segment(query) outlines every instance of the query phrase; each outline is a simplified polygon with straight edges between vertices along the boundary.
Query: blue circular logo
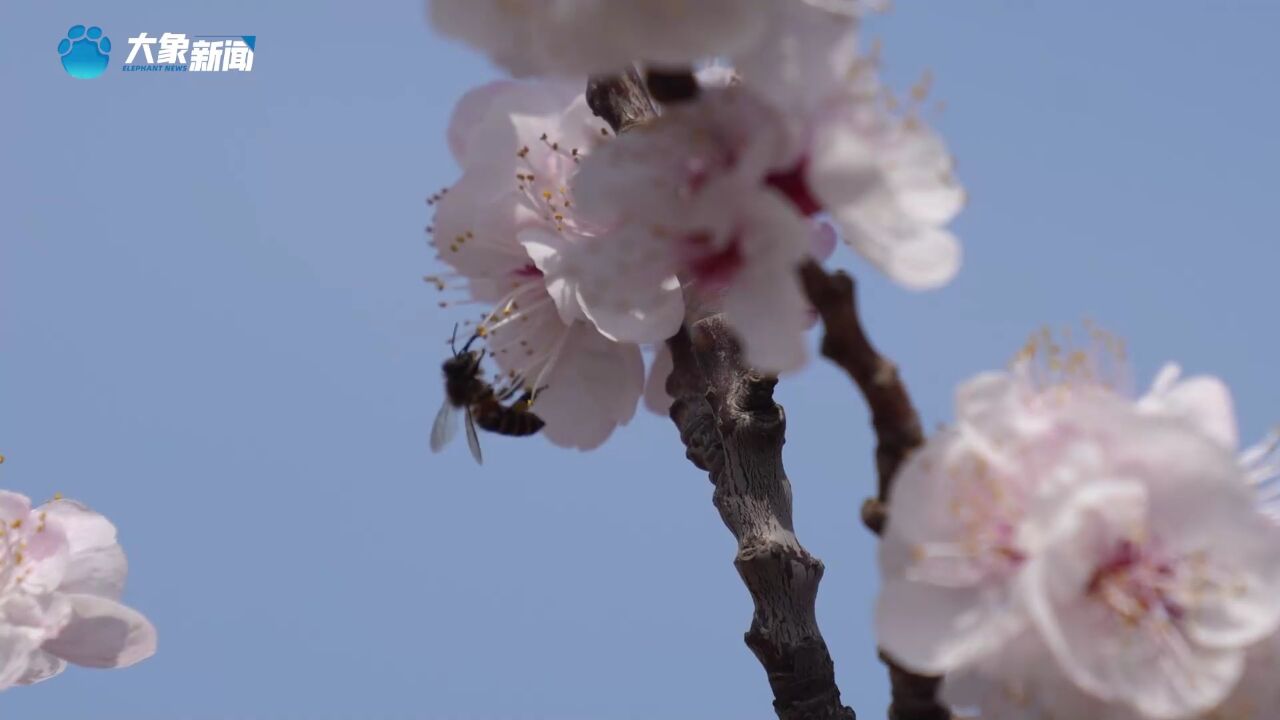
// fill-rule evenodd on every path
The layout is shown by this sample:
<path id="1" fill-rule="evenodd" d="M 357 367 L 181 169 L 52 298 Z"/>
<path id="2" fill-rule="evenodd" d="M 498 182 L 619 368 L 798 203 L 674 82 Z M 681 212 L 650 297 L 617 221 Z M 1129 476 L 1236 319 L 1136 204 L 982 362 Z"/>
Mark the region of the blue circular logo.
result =
<path id="1" fill-rule="evenodd" d="M 98 26 L 75 25 L 70 28 L 57 47 L 65 71 L 73 78 L 84 79 L 96 78 L 104 72 L 108 65 L 111 42 Z"/>

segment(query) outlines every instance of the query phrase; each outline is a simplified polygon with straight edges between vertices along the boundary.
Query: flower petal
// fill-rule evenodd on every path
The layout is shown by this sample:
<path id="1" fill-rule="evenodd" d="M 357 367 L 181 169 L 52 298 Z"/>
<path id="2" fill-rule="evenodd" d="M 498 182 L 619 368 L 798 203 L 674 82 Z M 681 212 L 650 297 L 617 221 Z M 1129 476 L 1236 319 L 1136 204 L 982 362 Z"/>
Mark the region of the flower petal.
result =
<path id="1" fill-rule="evenodd" d="M 64 671 L 67 665 L 65 661 L 42 650 L 35 650 L 30 654 L 27 670 L 16 680 L 14 684 L 25 685 L 34 684 L 52 678 Z"/>
<path id="2" fill-rule="evenodd" d="M 559 360 L 544 381 L 548 387 L 538 398 L 533 409 L 546 423 L 543 433 L 556 445 L 586 450 L 597 447 L 607 440 L 617 426 L 627 424 L 634 415 L 644 384 L 644 362 L 638 346 L 611 342 L 587 323 L 577 322 L 571 327 Z"/>
<path id="3" fill-rule="evenodd" d="M 28 672 L 33 654 L 39 649 L 40 636 L 26 628 L 0 624 L 0 690 L 6 689 L 19 682 Z"/>
<path id="4" fill-rule="evenodd" d="M 58 500 L 40 508 L 60 525 L 66 534 L 69 546 L 68 567 L 58 589 L 64 592 L 94 594 L 118 600 L 123 591 L 128 569 L 126 557 L 117 540 L 116 528 L 108 519 L 84 505 L 70 500 Z"/>
<path id="5" fill-rule="evenodd" d="M 489 113 L 496 99 L 511 91 L 515 83 L 508 80 L 498 80 L 480 86 L 469 91 L 460 98 L 451 116 L 447 132 L 448 145 L 456 161 L 465 167 L 468 159 L 467 146 L 475 131 Z"/>
<path id="6" fill-rule="evenodd" d="M 156 629 L 142 614 L 113 600 L 93 595 L 73 594 L 68 596 L 72 609 L 71 620 L 57 637 L 42 644 L 45 651 L 74 664 L 99 668 L 116 668 L 130 666 L 155 654 L 157 642 Z"/>
<path id="7" fill-rule="evenodd" d="M 1183 419 L 1229 450 L 1235 450 L 1240 443 L 1231 393 L 1224 382 L 1214 376 L 1196 376 L 1178 380 L 1175 365 L 1168 365 L 1157 377 L 1150 392 L 1138 401 L 1137 407 L 1143 411 L 1162 414 Z"/>
<path id="8" fill-rule="evenodd" d="M 664 343 L 658 346 L 651 364 L 644 392 L 644 405 L 650 411 L 659 415 L 666 416 L 674 399 L 666 392 L 666 382 L 673 369 L 673 359 L 669 347 Z"/>
<path id="9" fill-rule="evenodd" d="M 739 241 L 743 258 L 742 266 L 723 291 L 723 309 L 726 320 L 742 339 L 747 364 L 764 373 L 779 373 L 795 369 L 803 365 L 807 357 L 806 332 L 810 324 L 810 307 L 801 287 L 798 272 L 799 265 L 808 252 L 809 226 L 784 199 L 772 193 L 762 192 L 748 201 Z"/>
<path id="10" fill-rule="evenodd" d="M 875 616 L 879 644 L 905 667 L 923 674 L 943 674 L 1000 649 L 1002 645 L 1022 630 L 1026 622 L 1008 589 L 985 585 L 974 585 L 963 587 L 942 587 L 922 584 L 903 579 L 887 579 L 881 591 Z"/>

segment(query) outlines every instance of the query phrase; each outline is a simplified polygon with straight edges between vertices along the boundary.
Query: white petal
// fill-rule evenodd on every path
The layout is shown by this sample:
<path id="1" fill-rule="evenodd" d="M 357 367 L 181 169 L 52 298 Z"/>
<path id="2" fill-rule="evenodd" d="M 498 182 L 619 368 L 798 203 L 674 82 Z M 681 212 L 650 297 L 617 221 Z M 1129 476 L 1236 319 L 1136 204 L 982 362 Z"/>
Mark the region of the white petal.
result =
<path id="1" fill-rule="evenodd" d="M 919 222 L 937 225 L 949 223 L 962 209 L 966 200 L 965 192 L 952 174 L 952 158 L 941 137 L 921 124 L 902 126 L 889 144 L 889 156 L 886 162 L 886 180 L 905 213 Z"/>
<path id="2" fill-rule="evenodd" d="M 469 91 L 460 98 L 451 116 L 447 133 L 448 144 L 456 161 L 464 167 L 467 163 L 467 146 L 475 131 L 490 111 L 494 100 L 510 90 L 514 83 L 507 80 L 499 80 L 482 85 Z"/>
<path id="3" fill-rule="evenodd" d="M 516 228 L 524 205 L 508 179 L 514 176 L 491 166 L 483 166 L 467 172 L 437 204 L 433 225 L 433 243 L 442 260 L 468 277 L 495 277 L 519 270 L 529 262 L 524 250 L 516 240 Z"/>
<path id="4" fill-rule="evenodd" d="M 76 501 L 58 500 L 40 508 L 59 524 L 66 534 L 69 546 L 68 566 L 59 588 L 62 592 L 94 594 L 118 600 L 122 593 L 128 569 L 125 553 L 117 541 L 116 528 L 108 519 Z"/>
<path id="5" fill-rule="evenodd" d="M 1078 488 L 1063 509 L 1046 552 L 1028 565 L 1020 590 L 1038 630 L 1064 670 L 1079 685 L 1100 698 L 1130 704 L 1152 718 L 1185 718 L 1212 708 L 1226 696 L 1241 675 L 1244 654 L 1238 650 L 1217 650 L 1190 644 L 1176 627 L 1151 621 L 1127 622 L 1113 609 L 1087 595 L 1087 585 L 1108 550 L 1140 524 L 1149 511 L 1153 494 L 1136 481 L 1095 482 Z"/>
<path id="6" fill-rule="evenodd" d="M 431 0 L 431 20 L 439 32 L 473 44 L 514 75 L 582 75 L 615 72 L 637 61 L 682 66 L 703 58 L 737 52 L 756 40 L 766 27 L 768 0 L 700 0 L 696 2 L 622 3 L 611 0 Z"/>
<path id="7" fill-rule="evenodd" d="M 823 221 L 811 221 L 810 247 L 809 251 L 812 258 L 821 263 L 829 258 L 834 252 L 838 239 L 838 235 L 835 229 L 830 223 Z"/>
<path id="8" fill-rule="evenodd" d="M 659 415 L 666 416 L 674 399 L 666 392 L 666 382 L 673 369 L 673 360 L 669 347 L 663 343 L 658 346 L 651 364 L 644 392 L 644 405 L 650 411 Z"/>
<path id="9" fill-rule="evenodd" d="M 16 680 L 16 684 L 25 685 L 38 683 L 56 676 L 65 670 L 67 663 L 63 660 L 41 650 L 36 650 L 30 654 L 27 669 L 23 675 Z"/>
<path id="10" fill-rule="evenodd" d="M 793 112 L 813 112 L 824 99 L 841 90 L 856 58 L 856 39 L 857 17 L 854 13 L 835 13 L 806 2 L 774 2 L 770 31 L 757 43 L 733 58 L 734 66 L 745 83 L 780 108 L 787 108 Z"/>
<path id="11" fill-rule="evenodd" d="M 16 520 L 21 520 L 25 522 L 30 514 L 31 508 L 30 501 L 25 495 L 0 489 L 0 519 L 7 525 Z"/>
<path id="12" fill-rule="evenodd" d="M 1236 450 L 1239 441 L 1231 392 L 1220 379 L 1210 376 L 1198 376 L 1177 380 L 1176 372 L 1165 370 L 1156 380 L 1151 391 L 1138 402 L 1138 407 L 1147 412 L 1164 414 L 1185 420 L 1229 450 Z"/>
<path id="13" fill-rule="evenodd" d="M 634 228 L 629 228 L 610 235 L 590 240 L 571 261 L 580 273 L 576 289 L 585 314 L 606 337 L 622 342 L 647 343 L 662 342 L 674 335 L 686 315 L 682 288 L 676 274 L 679 265 L 670 245 Z"/>
<path id="14" fill-rule="evenodd" d="M 928 289 L 947 283 L 957 271 L 962 257 L 959 242 L 943 226 L 963 203 L 964 195 L 937 155 L 939 144 L 930 136 L 904 132 L 889 138 L 870 137 L 855 128 L 832 124 L 818 132 L 806 174 L 813 194 L 827 208 L 842 230 L 848 243 L 894 280 L 911 289 Z"/>
<path id="15" fill-rule="evenodd" d="M 572 241 L 562 233 L 553 232 L 543 227 L 532 227 L 519 231 L 517 239 L 537 268 L 542 272 L 545 285 L 554 302 L 561 321 L 567 325 L 586 317 L 578 298 L 577 288 L 580 276 L 570 272 L 574 269 L 572 257 L 577 251 Z"/>
<path id="16" fill-rule="evenodd" d="M 27 629 L 0 624 L 0 690 L 4 690 L 19 682 L 28 672 L 33 653 L 37 651 L 40 641 L 39 637 Z"/>
<path id="17" fill-rule="evenodd" d="M 586 450 L 598 447 L 609 437 L 617 426 L 626 424 L 634 415 L 644 384 L 644 362 L 638 346 L 613 342 L 602 336 L 587 323 L 574 323 L 560 359 L 545 381 L 548 387 L 538 398 L 533 409 L 546 423 L 543 433 L 556 445 Z"/>
<path id="18" fill-rule="evenodd" d="M 858 217 L 852 217 L 836 212 L 835 217 L 843 222 L 846 240 L 860 253 L 886 275 L 906 288 L 914 290 L 928 290 L 947 284 L 959 271 L 963 252 L 958 240 L 948 230 L 923 226 L 879 226 L 862 222 Z"/>
<path id="19" fill-rule="evenodd" d="M 810 319 L 808 302 L 800 285 L 798 267 L 807 252 L 809 225 L 784 200 L 771 193 L 760 193 L 747 201 L 750 209 L 745 213 L 740 238 L 743 266 L 730 281 L 723 294 L 725 319 L 742 339 L 747 363 L 758 371 L 775 374 L 796 369 L 803 365 L 807 357 L 806 334 Z"/>
<path id="20" fill-rule="evenodd" d="M 128 667 L 149 657 L 156 652 L 156 630 L 148 620 L 138 612 L 113 600 L 92 595 L 68 595 L 73 611 L 71 620 L 58 636 L 43 643 L 44 650 L 71 663 L 88 667 L 107 668 Z"/>
<path id="21" fill-rule="evenodd" d="M 890 578 L 882 588 L 877 607 L 876 623 L 878 640 L 881 646 L 903 665 L 917 672 L 928 674 L 943 674 L 964 666 L 968 662 L 999 650 L 1006 641 L 1021 631 L 1025 624 L 1025 617 L 1006 588 L 995 586 L 943 587 Z"/>
<path id="22" fill-rule="evenodd" d="M 24 538 L 23 587 L 26 592 L 40 594 L 52 592 L 59 587 L 68 572 L 69 554 L 69 547 L 66 535 L 60 524 L 56 522 L 42 523 L 34 513 L 25 524 L 18 530 Z"/>
<path id="23" fill-rule="evenodd" d="M 737 187 L 757 187 L 765 175 L 796 160 L 792 157 L 788 132 L 780 113 L 741 87 L 705 91 L 697 101 L 671 108 L 658 120 L 632 130 L 597 148 L 581 165 L 573 183 L 574 196 L 580 212 L 602 224 L 638 223 L 644 230 L 656 227 L 670 234 L 705 227 L 709 218 L 722 213 L 726 197 L 722 194 L 708 199 L 708 189 L 718 183 L 738 183 Z"/>

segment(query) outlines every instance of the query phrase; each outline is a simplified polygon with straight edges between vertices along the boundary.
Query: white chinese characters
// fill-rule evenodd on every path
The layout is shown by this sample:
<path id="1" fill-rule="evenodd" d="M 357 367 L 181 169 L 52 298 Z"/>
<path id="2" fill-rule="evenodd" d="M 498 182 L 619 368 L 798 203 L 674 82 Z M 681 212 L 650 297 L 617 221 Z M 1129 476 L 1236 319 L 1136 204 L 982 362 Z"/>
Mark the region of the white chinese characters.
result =
<path id="1" fill-rule="evenodd" d="M 189 67 L 190 72 L 224 72 L 233 70 L 247 72 L 252 71 L 253 59 L 253 50 L 242 40 L 196 40 L 191 47 L 191 61 Z"/>
<path id="2" fill-rule="evenodd" d="M 144 32 L 129 38 L 130 50 L 124 64 L 124 70 L 211 72 L 251 72 L 253 68 L 256 36 L 189 36 L 184 33 L 165 33 L 158 37 L 151 36 Z"/>

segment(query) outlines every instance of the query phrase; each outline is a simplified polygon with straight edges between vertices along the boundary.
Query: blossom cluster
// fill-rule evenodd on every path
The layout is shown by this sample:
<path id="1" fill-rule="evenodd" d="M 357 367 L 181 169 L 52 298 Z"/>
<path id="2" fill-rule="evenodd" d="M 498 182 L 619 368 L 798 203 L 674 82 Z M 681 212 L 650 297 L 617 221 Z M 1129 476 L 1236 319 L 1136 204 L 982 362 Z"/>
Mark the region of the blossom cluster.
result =
<path id="1" fill-rule="evenodd" d="M 877 79 L 875 58 L 858 50 L 856 31 L 868 4 L 849 0 L 701 0 L 697 2 L 614 2 L 606 0 L 433 0 L 430 12 L 438 30 L 476 45 L 519 79 L 493 82 L 464 95 L 452 116 L 447 139 L 463 176 L 433 199 L 432 243 L 451 273 L 428 278 L 490 308 L 473 326 L 502 375 L 539 392 L 535 401 L 550 441 L 583 450 L 597 446 L 631 418 L 641 397 L 658 412 L 669 402 L 662 387 L 671 362 L 661 344 L 689 320 L 719 311 L 741 338 L 749 364 L 765 373 L 795 370 L 806 361 L 805 333 L 814 320 L 796 271 L 808 258 L 825 259 L 839 238 L 892 279 L 913 290 L 937 287 L 952 279 L 960 264 L 960 244 L 946 227 L 965 202 L 946 147 L 915 110 L 895 105 Z M 697 98 L 662 108 L 660 117 L 618 136 L 590 111 L 583 96 L 587 76 L 634 68 L 699 68 Z M 643 348 L 656 348 L 646 382 Z"/>
<path id="2" fill-rule="evenodd" d="M 116 536 L 116 528 L 106 518 L 75 501 L 58 499 L 34 508 L 26 496 L 0 490 L 0 690 L 46 680 L 62 672 L 68 663 L 95 668 L 124 668 L 150 657 L 156 650 L 156 630 L 142 614 L 120 602 L 128 566 Z"/>
<path id="3" fill-rule="evenodd" d="M 893 485 L 880 557 L 883 585 L 876 616 L 880 643 L 899 663 L 919 673 L 945 674 L 943 698 L 955 707 L 979 708 L 985 720 L 1048 720 L 1055 718 L 1198 720 L 1271 718 L 1280 703 L 1280 530 L 1274 516 L 1275 439 L 1240 453 L 1230 392 L 1214 377 L 1182 377 L 1177 366 L 1166 366 L 1147 393 L 1135 401 L 1124 392 L 1116 368 L 1124 368 L 1116 342 L 1099 333 L 1095 352 L 1068 351 L 1044 335 L 1033 342 L 1008 371 L 981 374 L 958 388 L 955 420 L 909 459 Z"/>

